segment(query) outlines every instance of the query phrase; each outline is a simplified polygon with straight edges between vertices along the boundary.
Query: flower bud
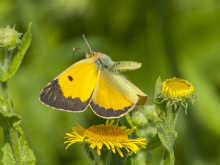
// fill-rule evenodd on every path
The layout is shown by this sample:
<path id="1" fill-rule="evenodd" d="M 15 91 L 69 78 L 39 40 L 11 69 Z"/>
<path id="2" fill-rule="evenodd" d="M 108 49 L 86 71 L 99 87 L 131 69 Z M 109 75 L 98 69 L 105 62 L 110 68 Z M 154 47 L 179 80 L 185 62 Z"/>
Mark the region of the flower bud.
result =
<path id="1" fill-rule="evenodd" d="M 192 84 L 185 80 L 178 78 L 173 78 L 165 80 L 162 84 L 162 97 L 163 101 L 167 101 L 167 106 L 174 105 L 176 109 L 180 104 L 184 106 L 185 108 L 185 112 L 187 113 L 188 102 L 190 102 L 194 103 L 194 87 Z"/>
<path id="2" fill-rule="evenodd" d="M 145 113 L 146 118 L 151 122 L 153 122 L 153 123 L 157 121 L 158 119 L 157 112 L 156 114 L 155 106 L 153 105 L 148 105 L 144 107 Z"/>
<path id="3" fill-rule="evenodd" d="M 154 137 L 157 133 L 157 131 L 156 127 L 151 127 L 147 130 L 147 134 L 150 139 Z"/>
<path id="4" fill-rule="evenodd" d="M 13 49 L 21 42 L 20 38 L 22 34 L 23 33 L 19 33 L 13 29 L 16 27 L 10 28 L 10 26 L 5 27 L 7 28 L 0 28 L 0 47 L 5 47 L 9 50 L 12 50 Z"/>
<path id="5" fill-rule="evenodd" d="M 148 124 L 148 121 L 144 114 L 140 111 L 135 111 L 137 112 L 133 113 L 132 117 L 132 121 L 133 121 L 135 125 L 140 126 L 144 126 Z"/>

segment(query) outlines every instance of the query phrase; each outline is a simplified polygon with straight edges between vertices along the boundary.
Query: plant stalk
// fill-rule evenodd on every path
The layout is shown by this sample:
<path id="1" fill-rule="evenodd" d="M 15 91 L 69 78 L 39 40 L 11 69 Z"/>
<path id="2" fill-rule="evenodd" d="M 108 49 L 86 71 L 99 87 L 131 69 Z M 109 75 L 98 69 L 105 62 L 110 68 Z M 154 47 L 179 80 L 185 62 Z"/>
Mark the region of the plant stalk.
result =
<path id="1" fill-rule="evenodd" d="M 4 130 L 4 132 L 9 132 L 10 136 L 11 145 L 13 150 L 15 160 L 17 165 L 23 165 L 22 160 L 22 158 L 21 153 L 19 140 L 18 133 L 13 125 L 11 120 L 9 119 L 7 119 L 7 130 Z M 5 104 L 5 105 L 7 112 L 12 113 L 13 113 L 13 108 L 11 102 L 9 90 L 8 86 L 8 82 L 6 81 L 4 82 L 0 82 L 2 88 L 2 92 Z"/>
<path id="2" fill-rule="evenodd" d="M 174 104 L 171 108 L 170 117 L 169 125 L 170 131 L 171 129 L 174 134 L 175 131 L 175 127 L 177 119 L 179 106 L 175 109 Z"/>

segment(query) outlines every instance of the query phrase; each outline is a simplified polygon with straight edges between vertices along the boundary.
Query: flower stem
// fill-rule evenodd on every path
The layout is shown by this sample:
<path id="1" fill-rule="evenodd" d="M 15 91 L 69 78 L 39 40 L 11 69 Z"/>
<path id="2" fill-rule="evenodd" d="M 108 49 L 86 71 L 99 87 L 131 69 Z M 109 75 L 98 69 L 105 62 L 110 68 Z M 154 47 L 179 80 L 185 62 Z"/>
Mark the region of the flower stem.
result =
<path id="1" fill-rule="evenodd" d="M 174 134 L 175 130 L 175 127 L 177 119 L 178 114 L 178 110 L 179 108 L 178 106 L 175 110 L 174 104 L 171 108 L 170 117 L 169 125 L 170 131 L 171 129 Z"/>
<path id="2" fill-rule="evenodd" d="M 100 165 L 110 165 L 111 161 L 112 151 L 111 150 L 107 150 L 107 149 L 103 152 L 102 153 L 100 156 Z"/>
<path id="3" fill-rule="evenodd" d="M 147 151 L 142 149 L 140 149 L 135 158 L 135 164 L 138 165 L 146 165 L 146 157 L 147 159 L 146 155 Z"/>
<path id="4" fill-rule="evenodd" d="M 165 165 L 166 160 L 168 156 L 168 152 L 166 148 L 164 146 L 164 150 L 162 159 L 160 163 L 160 165 Z"/>
<path id="5" fill-rule="evenodd" d="M 133 128 L 135 125 L 134 125 L 130 116 L 129 113 L 126 115 L 125 116 L 127 121 L 129 125 Z M 141 136 L 139 130 L 140 129 L 135 129 L 135 131 L 137 135 L 137 136 Z"/>
<path id="6" fill-rule="evenodd" d="M 5 132 L 3 133 L 8 132 L 10 136 L 10 138 L 9 136 L 11 142 L 11 146 L 13 151 L 15 160 L 17 164 L 18 165 L 22 165 L 22 158 L 21 154 L 20 145 L 19 141 L 18 134 L 10 119 L 7 119 L 7 129 L 3 131 Z M 6 109 L 9 113 L 13 113 L 13 109 L 12 106 L 9 92 L 8 83 L 7 81 L 3 82 L 0 82 L 2 90 L 2 92 L 4 99 Z"/>
<path id="7" fill-rule="evenodd" d="M 179 107 L 175 108 L 174 104 L 171 108 L 170 114 L 169 127 L 170 129 L 176 138 L 175 128 L 176 122 L 177 121 L 178 111 Z M 160 165 L 165 165 L 169 156 L 169 152 L 168 151 L 164 146 L 164 150 L 162 159 Z"/>
<path id="8" fill-rule="evenodd" d="M 5 48 L 5 55 L 3 67 L 3 71 L 6 72 L 7 72 L 8 67 L 9 63 L 8 53 L 9 55 L 8 51 L 9 52 L 7 48 Z"/>

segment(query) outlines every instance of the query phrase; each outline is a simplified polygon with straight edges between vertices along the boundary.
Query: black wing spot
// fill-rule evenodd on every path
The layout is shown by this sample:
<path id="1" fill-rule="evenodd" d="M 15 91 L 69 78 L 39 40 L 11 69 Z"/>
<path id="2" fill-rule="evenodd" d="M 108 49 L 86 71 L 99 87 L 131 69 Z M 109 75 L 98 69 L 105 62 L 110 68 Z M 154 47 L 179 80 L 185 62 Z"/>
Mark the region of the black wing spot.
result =
<path id="1" fill-rule="evenodd" d="M 73 78 L 70 76 L 68 76 L 69 81 L 73 81 Z"/>

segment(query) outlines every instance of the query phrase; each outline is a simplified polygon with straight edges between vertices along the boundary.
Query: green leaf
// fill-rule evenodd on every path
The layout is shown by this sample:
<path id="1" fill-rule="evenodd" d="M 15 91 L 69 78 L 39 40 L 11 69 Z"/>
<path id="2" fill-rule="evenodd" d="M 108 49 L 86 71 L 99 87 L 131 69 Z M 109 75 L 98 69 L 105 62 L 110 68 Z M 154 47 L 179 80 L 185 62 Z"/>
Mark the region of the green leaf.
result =
<path id="1" fill-rule="evenodd" d="M 174 165 L 175 161 L 174 151 L 172 149 L 172 151 L 170 154 L 166 149 L 163 157 L 163 158 L 160 163 L 160 165 Z"/>
<path id="2" fill-rule="evenodd" d="M 175 160 L 174 154 L 173 147 L 175 141 L 175 137 L 171 130 L 169 128 L 166 124 L 166 123 L 159 121 L 158 121 L 156 125 L 158 131 L 158 135 L 161 141 L 162 145 L 166 148 L 161 165 L 173 165 Z"/>
<path id="3" fill-rule="evenodd" d="M 155 87 L 155 96 L 154 100 L 155 108 L 159 118 L 163 121 L 165 122 L 167 114 L 166 103 L 164 102 L 162 102 L 161 93 L 162 95 L 162 81 L 160 77 L 159 77 L 156 82 Z"/>
<path id="4" fill-rule="evenodd" d="M 161 94 L 162 88 L 162 81 L 160 77 L 159 77 L 156 82 L 155 87 L 155 98 L 159 96 Z"/>
<path id="5" fill-rule="evenodd" d="M 19 125 L 21 121 L 21 117 L 17 114 L 15 113 L 11 113 L 4 111 L 0 109 L 0 125 L 3 129 L 4 135 L 4 145 L 2 149 L 3 155 L 2 162 L 4 165 L 8 165 L 8 164 L 12 165 L 16 164 L 16 162 L 14 158 L 14 155 L 13 150 L 11 144 L 11 134 L 10 129 L 16 129 L 20 145 L 20 147 L 22 158 L 21 157 L 23 164 L 35 165 L 35 158 L 32 150 L 30 149 L 29 148 L 27 143 L 23 132 Z M 13 127 L 14 128 L 9 128 L 9 123 L 12 123 L 11 127 Z"/>
<path id="6" fill-rule="evenodd" d="M 31 26 L 32 23 L 29 23 L 28 29 L 27 31 L 22 38 L 21 42 L 18 47 L 18 50 L 16 54 L 12 60 L 10 64 L 9 68 L 7 72 L 3 72 L 1 76 L 0 81 L 6 81 L 14 76 L 15 72 L 18 70 L 19 66 L 20 66 L 25 54 L 29 47 L 31 43 L 32 37 L 30 30 Z"/>
<path id="7" fill-rule="evenodd" d="M 147 143 L 146 150 L 151 150 L 160 146 L 161 144 L 160 138 L 159 137 L 157 133 L 151 140 Z"/>
<path id="8" fill-rule="evenodd" d="M 27 142 L 23 131 L 20 126 L 17 126 L 16 128 L 18 133 L 20 145 L 21 147 L 21 151 L 23 164 L 34 165 L 36 160 L 36 159 L 33 152 L 29 147 Z"/>
<path id="9" fill-rule="evenodd" d="M 18 115 L 14 113 L 9 113 L 5 111 L 1 110 L 0 111 L 0 125 L 3 129 L 4 135 L 4 145 L 2 149 L 3 155 L 2 163 L 5 165 L 11 164 L 10 165 L 16 164 L 14 157 L 13 149 L 11 144 L 12 142 L 11 131 L 9 130 L 14 129 L 15 129 L 17 133 L 18 139 L 19 139 L 20 149 L 22 157 L 21 159 L 24 165 L 25 164 L 34 165 L 35 163 L 35 158 L 32 150 L 29 148 L 23 132 L 19 125 L 21 121 L 21 117 Z M 10 126 L 8 125 L 11 123 L 12 123 Z"/>
<path id="10" fill-rule="evenodd" d="M 22 163 L 25 165 L 34 165 L 36 160 L 36 159 L 33 152 L 28 146 L 28 144 L 25 138 L 23 131 L 20 126 L 16 126 L 15 128 L 17 132 L 19 140 L 20 145 L 20 149 L 22 157 Z M 5 130 L 4 131 L 4 145 L 2 149 L 1 149 L 3 153 L 2 163 L 5 165 L 9 165 L 8 164 L 12 165 L 16 165 L 16 162 L 13 155 L 13 149 L 11 145 L 11 140 L 10 133 L 9 129 Z"/>
<path id="11" fill-rule="evenodd" d="M 4 130 L 9 128 L 6 127 L 8 127 L 7 120 L 11 120 L 13 124 L 14 127 L 18 126 L 20 124 L 21 120 L 21 118 L 18 114 L 14 113 L 10 113 L 5 111 L 1 109 L 0 110 L 0 125 Z"/>

